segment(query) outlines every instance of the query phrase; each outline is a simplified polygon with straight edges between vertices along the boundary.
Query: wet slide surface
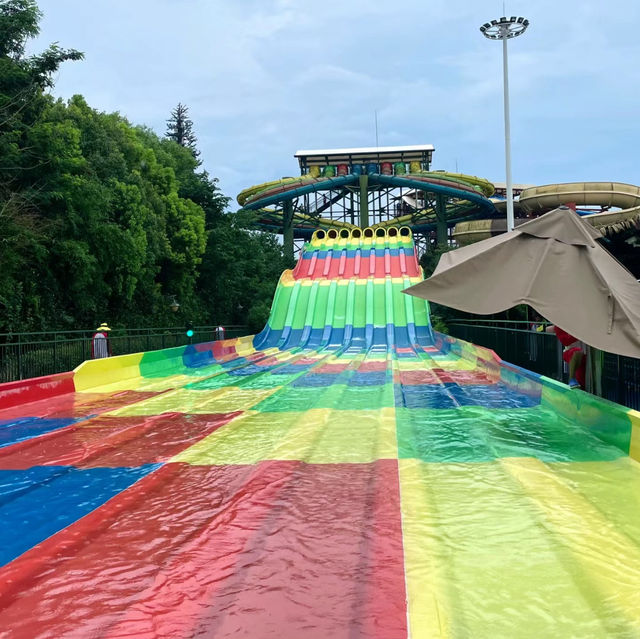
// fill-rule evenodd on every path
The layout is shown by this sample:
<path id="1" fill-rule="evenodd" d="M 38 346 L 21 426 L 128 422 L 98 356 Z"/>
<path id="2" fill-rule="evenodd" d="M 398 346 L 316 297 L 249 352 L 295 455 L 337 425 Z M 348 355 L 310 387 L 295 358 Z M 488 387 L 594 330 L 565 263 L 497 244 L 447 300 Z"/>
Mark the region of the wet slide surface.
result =
<path id="1" fill-rule="evenodd" d="M 486 365 L 431 332 L 425 302 L 399 293 L 419 276 L 410 239 L 395 237 L 327 247 L 314 239 L 294 271 L 283 274 L 267 328 L 258 336 L 186 348 L 178 365 L 162 366 L 161 354 L 139 356 L 135 375 L 118 375 L 117 357 L 96 373 L 75 372 L 75 391 L 0 410 L 0 637 L 109 637 L 396 638 L 415 637 L 640 637 L 640 465 L 628 455 L 632 428 L 618 413 L 594 428 L 560 415 L 542 384 Z"/>

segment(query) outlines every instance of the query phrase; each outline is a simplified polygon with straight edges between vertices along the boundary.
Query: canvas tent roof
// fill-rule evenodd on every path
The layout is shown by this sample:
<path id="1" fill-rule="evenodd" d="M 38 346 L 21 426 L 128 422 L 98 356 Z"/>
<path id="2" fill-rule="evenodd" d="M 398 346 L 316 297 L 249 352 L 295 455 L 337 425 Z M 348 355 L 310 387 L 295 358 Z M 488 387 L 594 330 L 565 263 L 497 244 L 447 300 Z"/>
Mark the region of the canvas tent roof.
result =
<path id="1" fill-rule="evenodd" d="M 624 267 L 596 241 L 601 234 L 568 208 L 562 207 L 518 227 L 514 231 L 443 254 L 433 275 L 426 280 L 405 290 L 407 293 L 463 311 L 482 315 L 500 312 L 521 303 L 528 304 L 550 321 L 589 345 L 610 352 L 640 358 L 640 286 L 631 273 Z"/>

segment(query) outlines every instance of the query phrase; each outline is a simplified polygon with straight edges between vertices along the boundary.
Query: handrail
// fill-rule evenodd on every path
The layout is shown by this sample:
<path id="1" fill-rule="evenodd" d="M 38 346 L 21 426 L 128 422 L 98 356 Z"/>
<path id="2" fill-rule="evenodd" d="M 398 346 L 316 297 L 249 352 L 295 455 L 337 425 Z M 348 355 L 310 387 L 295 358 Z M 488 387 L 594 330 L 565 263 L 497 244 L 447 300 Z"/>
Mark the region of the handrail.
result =
<path id="1" fill-rule="evenodd" d="M 0 335 L 0 383 L 58 373 L 70 370 L 91 357 L 91 348 L 92 336 L 96 329 L 67 331 L 27 333 L 11 333 Z M 187 335 L 186 328 L 176 327 L 159 328 L 113 329 L 109 335 L 114 355 L 121 355 L 184 346 L 194 343 L 211 341 L 223 337 L 216 334 L 217 326 L 193 326 L 193 335 Z M 248 334 L 248 328 L 243 325 L 225 325 L 225 338 L 230 339 Z"/>
<path id="2" fill-rule="evenodd" d="M 475 325 L 480 324 L 493 323 L 526 324 L 530 324 L 534 323 L 540 325 L 550 325 L 550 323 L 545 320 L 536 321 L 532 320 L 509 320 L 491 319 L 463 318 L 456 318 L 449 320 L 449 323 L 458 323 L 462 322 L 467 323 L 472 323 Z"/>
<path id="3" fill-rule="evenodd" d="M 37 336 L 46 336 L 47 340 L 38 340 L 41 341 L 53 341 L 62 335 L 73 335 L 84 336 L 96 333 L 96 327 L 87 329 L 77 329 L 46 331 L 24 332 L 14 332 L 0 333 L 0 341 L 4 339 L 13 341 L 16 338 L 28 337 Z M 178 333 L 182 333 L 184 329 L 182 326 L 167 327 L 131 328 L 112 327 L 110 332 L 112 336 L 114 334 L 154 334 L 163 332 Z M 203 325 L 193 326 L 194 330 L 199 331 L 215 330 L 220 324 L 213 325 Z M 247 328 L 245 324 L 221 324 L 227 330 L 235 330 Z"/>
<path id="4" fill-rule="evenodd" d="M 484 325 L 475 323 L 457 323 L 453 321 L 449 321 L 448 326 L 472 326 L 479 329 L 492 329 L 498 331 L 506 332 L 529 333 L 538 333 L 541 335 L 546 335 L 555 338 L 555 334 L 544 331 L 535 331 L 529 328 L 516 328 L 505 326 L 498 326 Z"/>

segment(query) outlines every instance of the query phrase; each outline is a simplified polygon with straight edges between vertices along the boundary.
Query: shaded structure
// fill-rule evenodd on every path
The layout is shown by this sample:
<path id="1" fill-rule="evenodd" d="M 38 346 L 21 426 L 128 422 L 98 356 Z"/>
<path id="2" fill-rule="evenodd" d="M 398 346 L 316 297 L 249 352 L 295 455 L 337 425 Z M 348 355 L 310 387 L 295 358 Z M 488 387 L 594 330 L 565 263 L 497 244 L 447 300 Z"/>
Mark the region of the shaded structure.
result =
<path id="1" fill-rule="evenodd" d="M 640 358 L 640 286 L 631 273 L 596 241 L 602 233 L 565 206 L 521 225 L 513 231 L 444 254 L 430 278 L 407 289 L 405 293 L 471 313 L 485 315 L 504 311 L 519 304 L 528 304 L 551 322 L 590 345 L 608 352 Z"/>

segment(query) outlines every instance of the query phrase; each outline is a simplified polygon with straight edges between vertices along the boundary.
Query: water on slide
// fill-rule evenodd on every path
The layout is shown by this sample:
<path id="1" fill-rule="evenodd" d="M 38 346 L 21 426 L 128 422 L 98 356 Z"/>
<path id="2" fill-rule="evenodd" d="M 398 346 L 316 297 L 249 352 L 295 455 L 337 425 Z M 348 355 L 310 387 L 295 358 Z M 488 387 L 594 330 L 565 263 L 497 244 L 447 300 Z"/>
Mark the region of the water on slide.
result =
<path id="1" fill-rule="evenodd" d="M 630 425 L 616 417 L 587 426 L 556 411 L 536 378 L 485 366 L 430 329 L 427 304 L 400 292 L 421 277 L 410 236 L 311 241 L 294 269 L 281 276 L 267 328 L 258 336 L 84 364 L 62 386 L 71 392 L 40 398 L 43 383 L 24 400 L 0 411 L 0 638 L 250 637 L 255 638 L 442 638 L 640 637 L 640 466 L 628 454 Z"/>

